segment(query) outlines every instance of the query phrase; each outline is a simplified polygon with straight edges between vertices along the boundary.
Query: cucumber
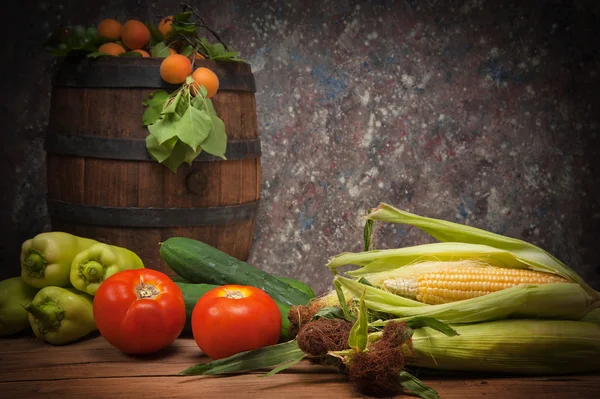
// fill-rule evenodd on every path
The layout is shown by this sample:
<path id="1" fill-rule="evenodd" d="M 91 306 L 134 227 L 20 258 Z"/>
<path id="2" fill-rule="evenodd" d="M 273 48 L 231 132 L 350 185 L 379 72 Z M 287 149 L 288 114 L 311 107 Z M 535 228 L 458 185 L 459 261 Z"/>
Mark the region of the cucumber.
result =
<path id="1" fill-rule="evenodd" d="M 209 291 L 213 289 L 218 287 L 218 285 L 206 284 L 196 284 L 188 283 L 184 282 L 174 281 L 176 285 L 180 288 L 183 293 L 186 311 L 186 323 L 184 329 L 185 332 L 189 333 L 192 331 L 191 326 L 191 319 L 193 310 L 196 304 L 201 297 Z"/>
<path id="2" fill-rule="evenodd" d="M 278 279 L 299 290 L 306 293 L 311 299 L 315 297 L 314 290 L 313 292 L 312 288 L 303 282 L 296 279 L 290 277 L 280 276 L 274 276 Z"/>
<path id="3" fill-rule="evenodd" d="M 197 284 L 181 282 L 176 281 L 175 284 L 180 288 L 183 293 L 186 310 L 186 323 L 183 331 L 188 334 L 192 333 L 191 320 L 193 309 L 200 298 L 209 291 L 220 286 L 216 285 L 210 284 Z M 282 326 L 280 334 L 280 343 L 289 340 L 289 328 L 290 322 L 288 318 L 290 307 L 277 301 L 275 301 L 279 309 L 282 319 Z"/>
<path id="4" fill-rule="evenodd" d="M 258 268 L 231 256 L 211 246 L 197 240 L 181 237 L 171 237 L 160 245 L 160 255 L 170 268 L 180 276 L 192 283 L 200 283 L 220 285 L 231 284 L 247 285 L 256 287 L 261 289 L 271 296 L 276 301 L 286 305 L 306 305 L 311 298 L 310 295 L 267 273 Z"/>

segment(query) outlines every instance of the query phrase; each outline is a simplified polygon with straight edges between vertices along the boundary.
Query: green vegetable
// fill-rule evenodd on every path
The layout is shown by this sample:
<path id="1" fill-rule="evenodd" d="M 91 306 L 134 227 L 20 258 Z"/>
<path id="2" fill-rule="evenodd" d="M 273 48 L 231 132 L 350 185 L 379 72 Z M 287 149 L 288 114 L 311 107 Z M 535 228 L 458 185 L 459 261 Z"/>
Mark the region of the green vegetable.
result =
<path id="1" fill-rule="evenodd" d="M 343 253 L 331 258 L 327 266 L 335 272 L 338 267 L 357 264 L 360 268 L 346 272 L 351 278 L 335 276 L 334 285 L 342 287 L 347 299 L 358 298 L 363 294 L 368 308 L 404 319 L 416 316 L 430 316 L 449 323 L 471 323 L 510 318 L 537 318 L 578 320 L 600 306 L 600 293 L 591 288 L 576 272 L 544 250 L 524 241 L 496 234 L 472 227 L 446 221 L 423 217 L 399 210 L 387 204 L 382 204 L 366 216 L 369 220 L 412 225 L 428 233 L 442 242 L 393 249 L 371 250 L 358 253 Z M 483 260 L 491 266 L 513 269 L 528 269 L 564 277 L 569 283 L 535 284 L 522 284 L 480 296 L 455 302 L 430 305 L 404 297 L 377 287 L 385 281 L 396 277 L 417 267 L 426 267 L 425 261 L 447 262 L 460 260 Z M 329 306 L 337 293 L 332 292 L 320 299 Z M 372 283 L 375 287 L 365 285 L 360 282 L 361 277 Z"/>
<path id="2" fill-rule="evenodd" d="M 201 297 L 209 291 L 220 286 L 216 285 L 210 284 L 196 284 L 183 282 L 179 282 L 174 280 L 176 285 L 180 288 L 183 294 L 185 303 L 186 311 L 186 323 L 184 329 L 188 333 L 192 331 L 191 324 L 191 318 L 193 310 L 196 304 Z"/>
<path id="3" fill-rule="evenodd" d="M 310 298 L 311 299 L 315 297 L 315 294 L 311 287 L 301 281 L 298 280 L 290 277 L 278 276 L 274 276 L 274 277 L 287 284 L 307 294 Z"/>
<path id="4" fill-rule="evenodd" d="M 148 127 L 149 134 L 146 139 L 147 151 L 154 160 L 166 166 L 175 173 L 184 162 L 190 165 L 195 158 L 203 151 L 218 157 L 225 159 L 227 140 L 224 122 L 217 115 L 211 100 L 207 96 L 206 88 L 202 86 L 196 90 L 197 85 L 191 75 L 177 90 L 170 94 L 160 90 L 150 93 L 143 103 L 147 108 L 142 117 L 142 124 Z M 192 87 L 197 91 L 196 95 L 192 95 Z"/>
<path id="5" fill-rule="evenodd" d="M 253 286 L 261 289 L 271 296 L 276 301 L 286 305 L 306 305 L 311 298 L 308 294 L 295 288 L 275 277 L 249 264 L 231 256 L 211 246 L 196 240 L 182 237 L 172 237 L 163 242 L 160 248 L 160 255 L 165 261 L 176 273 L 192 283 L 204 283 L 221 285 L 228 284 L 236 284 Z"/>
<path id="6" fill-rule="evenodd" d="M 71 263 L 70 274 L 70 281 L 74 288 L 94 296 L 101 282 L 119 271 L 126 270 L 143 268 L 144 264 L 137 254 L 125 248 L 102 243 L 98 243 L 77 254 Z"/>
<path id="7" fill-rule="evenodd" d="M 63 345 L 77 340 L 96 330 L 96 326 L 93 315 L 93 297 L 72 288 L 63 288 L 50 286 L 42 289 L 35 296 L 30 304 L 24 306 L 25 310 L 30 313 L 29 322 L 36 336 L 53 345 Z"/>
<path id="8" fill-rule="evenodd" d="M 64 232 L 47 232 L 38 234 L 35 237 L 24 242 L 21 249 L 21 275 L 25 283 L 37 288 L 42 288 L 48 286 L 53 286 L 66 287 L 70 285 L 70 276 L 71 264 L 75 256 L 80 252 L 99 242 L 93 240 L 80 237 Z"/>
<path id="9" fill-rule="evenodd" d="M 0 281 L 0 336 L 8 336 L 19 332 L 29 327 L 28 314 L 22 307 L 30 302 L 39 290 L 26 284 L 21 277 L 14 277 Z"/>
<path id="10" fill-rule="evenodd" d="M 192 332 L 191 324 L 191 320 L 193 309 L 200 298 L 209 291 L 215 288 L 219 287 L 219 285 L 209 284 L 198 284 L 174 281 L 183 292 L 186 309 L 186 324 L 184 330 L 188 333 Z M 280 342 L 287 341 L 289 338 L 289 330 L 290 322 L 288 318 L 288 314 L 291 307 L 288 305 L 275 301 L 280 311 L 282 319 L 282 326 L 280 336 Z"/>

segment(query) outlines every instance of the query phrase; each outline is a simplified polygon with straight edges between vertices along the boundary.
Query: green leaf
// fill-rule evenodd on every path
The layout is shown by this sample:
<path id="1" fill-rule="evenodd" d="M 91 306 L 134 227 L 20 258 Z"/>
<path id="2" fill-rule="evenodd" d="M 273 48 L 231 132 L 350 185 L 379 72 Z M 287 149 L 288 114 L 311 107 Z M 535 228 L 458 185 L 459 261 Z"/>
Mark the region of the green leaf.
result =
<path id="1" fill-rule="evenodd" d="M 262 377 L 267 377 L 278 373 L 282 371 L 295 365 L 304 359 L 305 355 L 304 355 L 300 358 L 294 359 L 280 365 L 269 372 L 263 375 L 260 376 Z"/>
<path id="2" fill-rule="evenodd" d="M 129 52 L 127 52 L 119 54 L 120 57 L 144 57 L 139 52 L 131 51 Z"/>
<path id="3" fill-rule="evenodd" d="M 230 357 L 213 361 L 208 363 L 199 364 L 188 368 L 177 374 L 179 375 L 212 375 L 250 371 L 273 367 L 303 358 L 306 355 L 299 349 L 296 341 L 292 340 L 284 343 L 244 352 L 239 353 Z"/>
<path id="4" fill-rule="evenodd" d="M 145 111 L 142 117 L 142 121 L 143 127 L 154 123 L 162 117 L 161 113 L 165 103 L 169 97 L 169 95 L 166 91 L 162 90 L 158 90 L 149 94 L 146 98 L 142 103 L 144 106 L 148 107 Z"/>
<path id="5" fill-rule="evenodd" d="M 165 141 L 169 140 L 177 135 L 175 124 L 182 118 L 178 115 L 174 113 L 165 115 L 162 119 L 157 120 L 154 124 L 148 125 L 148 129 L 151 135 L 155 137 L 158 143 L 162 145 Z"/>
<path id="6" fill-rule="evenodd" d="M 166 159 L 160 162 L 176 174 L 178 169 L 184 161 L 187 153 L 187 148 L 186 150 L 187 145 L 183 143 L 179 140 L 177 140 L 170 156 Z"/>
<path id="7" fill-rule="evenodd" d="M 368 251 L 374 249 L 372 241 L 373 237 L 373 220 L 369 219 L 365 221 L 365 223 L 363 231 L 364 247 L 363 251 Z"/>
<path id="8" fill-rule="evenodd" d="M 188 11 L 184 12 L 182 12 L 176 15 L 174 15 L 173 19 L 173 23 L 187 22 L 192 15 L 192 12 Z"/>
<path id="9" fill-rule="evenodd" d="M 362 277 L 357 281 L 360 283 L 364 285 L 370 286 L 371 287 L 376 287 L 373 284 L 369 282 L 366 278 Z"/>
<path id="10" fill-rule="evenodd" d="M 182 90 L 177 90 L 176 92 L 171 94 L 165 103 L 165 105 L 161 113 L 162 115 L 171 114 L 177 114 L 177 110 L 179 106 L 179 102 L 181 101 L 182 97 Z"/>
<path id="11" fill-rule="evenodd" d="M 227 136 L 225 131 L 225 127 L 223 122 L 217 115 L 211 114 L 212 125 L 213 127 L 209 135 L 206 139 L 201 145 L 202 149 L 208 153 L 226 160 L 225 154 L 226 150 L 227 142 Z"/>
<path id="12" fill-rule="evenodd" d="M 313 318 L 311 319 L 315 320 L 319 318 L 328 319 L 345 319 L 343 310 L 339 307 L 325 307 L 321 309 L 313 316 Z"/>
<path id="13" fill-rule="evenodd" d="M 167 92 L 163 90 L 156 90 L 147 96 L 142 103 L 145 106 L 149 106 L 154 108 L 158 108 L 162 109 L 169 96 Z"/>
<path id="14" fill-rule="evenodd" d="M 341 282 L 336 279 L 333 282 L 340 306 L 343 311 L 345 320 L 354 321 L 355 319 L 350 313 L 348 309 L 344 294 L 342 288 Z"/>
<path id="15" fill-rule="evenodd" d="M 171 24 L 173 34 L 182 34 L 188 36 L 197 36 L 197 25 L 193 22 L 189 22 L 189 19 L 193 13 L 189 12 L 182 12 L 182 13 L 175 15 L 173 19 L 172 26 Z"/>
<path id="16" fill-rule="evenodd" d="M 213 45 L 213 48 L 216 53 L 216 55 L 220 55 L 226 52 L 226 50 L 223 44 L 221 43 L 217 43 Z"/>
<path id="17" fill-rule="evenodd" d="M 360 299 L 359 306 L 359 311 L 358 318 L 351 330 L 348 340 L 348 345 L 353 349 L 361 351 L 365 349 L 367 345 L 368 339 L 368 317 L 367 310 L 365 305 L 364 294 Z"/>
<path id="18" fill-rule="evenodd" d="M 145 25 L 148 27 L 151 36 L 149 45 L 152 47 L 161 42 L 165 39 L 163 34 L 162 33 L 155 24 L 154 24 L 149 23 Z"/>
<path id="19" fill-rule="evenodd" d="M 191 55 L 194 51 L 194 47 L 190 46 L 192 45 L 187 45 L 187 46 L 183 48 L 179 53 L 187 57 Z"/>
<path id="20" fill-rule="evenodd" d="M 108 53 L 97 51 L 95 52 L 93 52 L 86 55 L 87 58 L 96 58 L 102 56 L 109 56 L 113 57 L 114 55 Z"/>
<path id="21" fill-rule="evenodd" d="M 168 140 L 161 145 L 158 142 L 154 136 L 148 135 L 146 138 L 146 147 L 148 152 L 155 161 L 161 163 L 171 156 L 174 147 L 178 140 L 177 137 L 173 137 L 172 139 Z"/>
<path id="22" fill-rule="evenodd" d="M 155 108 L 151 107 L 148 107 L 144 112 L 143 116 L 142 117 L 142 125 L 145 126 L 153 124 L 159 120 L 162 116 L 160 112 L 160 111 Z"/>
<path id="23" fill-rule="evenodd" d="M 202 148 L 198 148 L 195 152 L 189 145 L 185 145 L 185 152 L 184 156 L 183 161 L 189 165 L 191 165 L 194 159 L 202 152 Z"/>
<path id="24" fill-rule="evenodd" d="M 177 123 L 175 128 L 177 132 L 177 135 L 181 141 L 191 147 L 196 152 L 200 146 L 208 137 L 213 127 L 211 117 L 203 110 L 199 110 L 193 107 L 188 107 L 185 113 Z"/>
<path id="25" fill-rule="evenodd" d="M 403 370 L 400 373 L 400 383 L 404 389 L 424 399 L 440 399 L 439 393 L 435 390 L 429 387 L 417 378 L 411 374 Z"/>
<path id="26" fill-rule="evenodd" d="M 421 316 L 417 316 L 406 321 L 408 326 L 412 329 L 416 329 L 424 327 L 428 327 L 438 331 L 448 336 L 457 336 L 458 334 L 456 330 L 455 330 L 447 324 L 436 319 L 432 317 Z"/>
<path id="27" fill-rule="evenodd" d="M 162 41 L 157 43 L 150 49 L 150 53 L 152 57 L 164 58 L 170 55 L 169 48 L 164 41 Z"/>

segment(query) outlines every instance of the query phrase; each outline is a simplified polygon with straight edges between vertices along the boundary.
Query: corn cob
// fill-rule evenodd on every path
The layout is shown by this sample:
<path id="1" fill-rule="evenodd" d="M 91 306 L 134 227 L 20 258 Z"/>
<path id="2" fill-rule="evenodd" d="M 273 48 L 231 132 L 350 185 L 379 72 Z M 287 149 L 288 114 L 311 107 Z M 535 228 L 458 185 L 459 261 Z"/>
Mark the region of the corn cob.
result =
<path id="1" fill-rule="evenodd" d="M 401 277 L 385 279 L 382 283 L 382 289 L 424 303 L 433 305 L 474 298 L 515 286 L 525 284 L 568 283 L 566 279 L 557 275 L 525 269 L 517 269 L 505 268 L 483 265 L 473 262 L 458 261 L 454 262 L 436 262 L 438 269 L 415 275 L 406 275 Z"/>
<path id="2" fill-rule="evenodd" d="M 337 268 L 348 265 L 356 265 L 360 268 L 346 272 L 351 278 L 336 276 L 333 282 L 337 289 L 342 291 L 347 301 L 364 296 L 365 303 L 370 310 L 389 314 L 401 319 L 419 316 L 433 317 L 447 323 L 475 323 L 510 318 L 580 320 L 591 311 L 600 307 L 600 293 L 588 285 L 575 271 L 547 252 L 527 242 L 459 224 L 420 216 L 399 210 L 386 204 L 382 204 L 366 217 L 370 220 L 412 225 L 424 231 L 442 242 L 390 249 L 365 251 L 357 253 L 342 253 L 330 259 L 327 265 L 335 274 Z M 437 292 L 439 298 L 428 298 L 429 290 L 420 294 L 412 289 L 404 289 L 409 297 L 400 296 L 388 291 L 398 292 L 398 284 L 387 281 L 440 271 L 441 262 L 448 264 L 455 262 L 469 262 L 478 267 L 504 268 L 498 271 L 548 278 L 537 280 L 514 280 L 509 286 L 497 285 L 476 290 L 487 292 L 474 294 L 456 293 L 456 298 L 447 298 L 444 293 Z M 332 291 L 320 301 L 330 303 L 336 293 Z M 423 303 L 417 298 L 434 304 Z M 545 274 L 530 274 L 537 271 Z"/>
<path id="3" fill-rule="evenodd" d="M 501 320 L 483 323 L 453 326 L 459 335 L 450 338 L 429 328 L 415 329 L 412 340 L 414 350 L 405 354 L 406 365 L 445 370 L 531 374 L 563 374 L 595 371 L 600 370 L 600 326 L 586 322 L 562 320 Z M 368 340 L 374 340 L 370 335 Z"/>

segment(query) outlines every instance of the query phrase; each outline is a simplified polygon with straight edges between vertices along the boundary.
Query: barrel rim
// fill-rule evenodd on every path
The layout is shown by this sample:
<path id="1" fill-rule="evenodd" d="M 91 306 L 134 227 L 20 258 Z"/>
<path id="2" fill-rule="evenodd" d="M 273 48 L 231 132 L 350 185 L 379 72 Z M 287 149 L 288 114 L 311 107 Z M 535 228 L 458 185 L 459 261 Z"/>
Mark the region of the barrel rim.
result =
<path id="1" fill-rule="evenodd" d="M 93 59 L 82 57 L 66 57 L 59 62 L 53 78 L 53 84 L 57 87 L 100 88 L 142 88 L 172 90 L 178 89 L 179 85 L 168 84 L 160 76 L 160 68 L 163 58 L 124 57 L 106 56 Z M 212 70 L 219 77 L 219 89 L 225 91 L 235 91 L 256 92 L 256 86 L 250 63 L 241 61 L 196 60 L 194 65 L 198 67 L 206 67 Z"/>

